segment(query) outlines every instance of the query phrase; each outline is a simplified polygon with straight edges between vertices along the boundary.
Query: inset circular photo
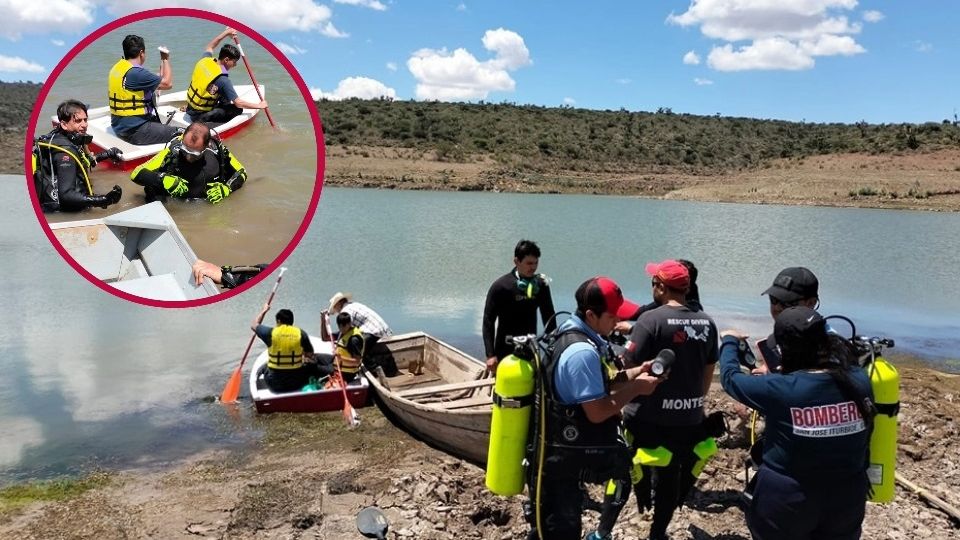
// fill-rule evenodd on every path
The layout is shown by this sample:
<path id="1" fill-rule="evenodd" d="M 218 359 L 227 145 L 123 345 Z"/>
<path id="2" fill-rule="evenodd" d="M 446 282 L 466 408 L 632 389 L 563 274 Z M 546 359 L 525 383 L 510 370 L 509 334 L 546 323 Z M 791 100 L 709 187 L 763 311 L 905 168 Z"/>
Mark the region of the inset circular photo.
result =
<path id="1" fill-rule="evenodd" d="M 324 153 L 320 120 L 306 85 L 284 55 L 256 31 L 223 16 L 192 9 L 160 9 L 127 16 L 98 29 L 68 53 L 43 86 L 34 110 L 25 153 L 28 182 L 37 216 L 56 250 L 83 276 L 106 291 L 128 300 L 157 307 L 187 307 L 207 304 L 233 295 L 260 280 L 295 248 L 313 216 L 322 188 Z"/>

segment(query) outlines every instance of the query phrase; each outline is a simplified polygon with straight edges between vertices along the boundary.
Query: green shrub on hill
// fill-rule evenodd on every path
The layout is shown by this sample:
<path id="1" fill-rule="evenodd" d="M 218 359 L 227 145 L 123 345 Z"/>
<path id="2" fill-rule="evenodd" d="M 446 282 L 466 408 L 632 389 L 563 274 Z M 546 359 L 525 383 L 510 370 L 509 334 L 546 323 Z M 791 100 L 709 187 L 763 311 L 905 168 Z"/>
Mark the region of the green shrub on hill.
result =
<path id="1" fill-rule="evenodd" d="M 533 171 L 557 168 L 598 172 L 661 168 L 698 173 L 754 167 L 772 159 L 855 152 L 878 154 L 907 151 L 927 151 L 960 146 L 960 129 L 951 123 L 899 124 L 822 124 L 674 113 L 663 107 L 656 112 L 606 111 L 500 103 L 478 104 L 353 99 L 340 101 L 321 100 L 317 105 L 323 122 L 327 145 L 402 147 L 435 152 L 442 160 L 461 160 L 477 154 L 491 155 L 501 163 Z"/>

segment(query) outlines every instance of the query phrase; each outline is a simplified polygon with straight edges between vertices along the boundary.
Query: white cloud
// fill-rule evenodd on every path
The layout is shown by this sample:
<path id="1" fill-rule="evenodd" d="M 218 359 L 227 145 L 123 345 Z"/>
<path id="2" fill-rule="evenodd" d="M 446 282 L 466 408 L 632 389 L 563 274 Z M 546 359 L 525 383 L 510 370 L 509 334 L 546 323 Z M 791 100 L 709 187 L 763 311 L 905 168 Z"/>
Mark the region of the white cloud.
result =
<path id="1" fill-rule="evenodd" d="M 631 84 L 632 80 L 628 78 L 617 78 L 615 82 L 622 85 L 626 85 Z"/>
<path id="2" fill-rule="evenodd" d="M 398 67 L 398 65 L 394 62 L 389 62 L 386 64 L 386 68 L 391 71 L 397 71 Z"/>
<path id="3" fill-rule="evenodd" d="M 349 34 L 340 31 L 331 23 L 332 12 L 329 7 L 319 4 L 314 0 L 271 0 L 266 6 L 261 0 L 230 0 L 228 9 L 221 0 L 164 0 L 164 7 L 190 7 L 219 13 L 227 10 L 227 15 L 259 31 L 280 31 L 293 30 L 305 32 L 318 32 L 326 37 L 339 38 L 348 37 Z M 119 16 L 148 9 L 156 8 L 156 0 L 105 0 L 104 3 L 111 14 Z"/>
<path id="4" fill-rule="evenodd" d="M 462 12 L 467 10 L 467 8 L 466 4 L 461 2 L 457 7 L 457 11 L 461 11 Z"/>
<path id="5" fill-rule="evenodd" d="M 709 79 L 699 78 L 699 77 L 693 79 L 695 84 L 699 86 L 709 85 L 713 85 L 713 81 Z"/>
<path id="6" fill-rule="evenodd" d="M 377 0 L 334 0 L 335 3 L 342 4 L 352 5 L 356 6 L 365 7 L 376 10 L 380 11 L 384 11 L 388 8 L 386 6 Z"/>
<path id="7" fill-rule="evenodd" d="M 698 25 L 704 36 L 723 42 L 712 47 L 707 63 L 713 69 L 725 71 L 754 70 L 787 70 L 810 69 L 815 66 L 815 57 L 859 54 L 867 51 L 852 37 L 862 32 L 862 23 L 850 21 L 845 13 L 857 7 L 858 0 L 692 0 L 688 10 L 680 15 L 670 14 L 666 22 L 686 27 Z M 864 19 L 869 21 L 882 13 L 877 12 L 865 12 Z M 683 58 L 686 64 L 690 53 Z"/>
<path id="8" fill-rule="evenodd" d="M 884 19 L 885 15 L 882 12 L 874 10 L 868 10 L 863 13 L 863 19 L 868 22 L 874 23 Z"/>
<path id="9" fill-rule="evenodd" d="M 566 105 L 571 105 L 571 106 L 576 104 L 576 100 L 574 98 L 568 97 L 564 97 L 562 102 Z"/>
<path id="10" fill-rule="evenodd" d="M 919 40 L 914 41 L 915 51 L 923 53 L 931 52 L 933 49 L 933 43 L 926 42 Z"/>
<path id="11" fill-rule="evenodd" d="M 65 45 L 65 41 L 57 39 L 51 39 L 50 43 L 58 47 L 62 47 Z"/>
<path id="12" fill-rule="evenodd" d="M 297 46 L 288 44 L 284 42 L 276 42 L 276 46 L 284 53 L 288 55 L 294 55 L 303 54 L 308 51 Z"/>
<path id="13" fill-rule="evenodd" d="M 388 87 L 379 81 L 364 77 L 350 77 L 341 80 L 337 87 L 333 92 L 327 93 L 318 88 L 311 88 L 310 91 L 314 100 L 324 99 L 335 100 L 341 100 L 350 98 L 373 99 L 381 97 L 386 97 L 392 99 L 396 99 L 396 91 L 392 88 Z"/>
<path id="14" fill-rule="evenodd" d="M 91 0 L 46 0 L 42 2 L 33 2 L 18 0 L 0 0 L 0 11 L 4 17 L 4 23 L 0 27 L 0 35 L 10 40 L 19 40 L 24 33 L 42 34 L 56 32 L 78 32 L 93 22 L 95 6 Z"/>
<path id="15" fill-rule="evenodd" d="M 714 47 L 708 55 L 707 64 L 713 69 L 720 71 L 764 70 L 798 70 L 809 69 L 814 66 L 814 60 L 810 55 L 803 52 L 799 46 L 788 40 L 779 38 L 770 38 L 755 41 L 750 45 L 734 50 L 732 45 L 728 44 L 721 47 Z"/>
<path id="16" fill-rule="evenodd" d="M 515 82 L 508 73 L 533 63 L 522 36 L 512 31 L 500 28 L 485 32 L 482 40 L 484 47 L 495 54 L 494 58 L 482 62 L 465 49 L 459 48 L 450 53 L 445 49 L 422 49 L 413 53 L 407 62 L 408 69 L 417 80 L 416 95 L 418 99 L 449 101 L 477 99 L 486 99 L 491 91 L 514 91 Z"/>
<path id="17" fill-rule="evenodd" d="M 12 57 L 0 54 L 0 72 L 25 73 L 35 73 L 44 72 L 45 68 L 38 64 L 31 62 L 20 57 Z"/>
<path id="18" fill-rule="evenodd" d="M 695 53 L 696 52 L 692 50 L 688 52 L 683 56 L 683 63 L 689 65 L 696 65 L 700 64 L 700 57 Z"/>

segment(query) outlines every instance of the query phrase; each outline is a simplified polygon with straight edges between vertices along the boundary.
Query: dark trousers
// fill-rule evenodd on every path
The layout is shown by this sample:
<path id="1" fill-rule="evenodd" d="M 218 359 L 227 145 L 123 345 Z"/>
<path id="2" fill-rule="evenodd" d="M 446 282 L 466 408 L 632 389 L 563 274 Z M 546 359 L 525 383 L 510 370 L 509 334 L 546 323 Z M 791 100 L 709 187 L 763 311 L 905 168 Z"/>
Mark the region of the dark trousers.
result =
<path id="1" fill-rule="evenodd" d="M 214 108 L 206 112 L 194 112 L 190 114 L 190 118 L 194 121 L 204 122 L 209 127 L 216 127 L 227 122 L 242 113 L 242 109 L 230 103 L 218 103 Z"/>
<path id="2" fill-rule="evenodd" d="M 122 140 L 135 145 L 145 145 L 169 142 L 179 132 L 179 128 L 154 121 L 146 121 L 135 129 L 119 136 Z"/>
<path id="3" fill-rule="evenodd" d="M 762 465 L 758 471 L 752 499 L 746 511 L 748 525 L 754 540 L 858 540 L 861 536 L 861 527 L 865 512 L 867 485 L 866 477 L 825 482 L 819 485 L 801 484 L 791 477 L 783 475 Z"/>
<path id="4" fill-rule="evenodd" d="M 267 368 L 264 378 L 267 385 L 270 390 L 275 393 L 287 393 L 300 391 L 303 387 L 309 383 L 310 377 L 322 377 L 316 363 L 304 363 L 302 368 L 288 370 Z"/>
<path id="5" fill-rule="evenodd" d="M 541 485 L 539 500 L 540 522 L 540 536 L 537 532 L 536 510 L 537 496 L 530 503 L 530 508 L 533 513 L 531 517 L 531 530 L 528 534 L 527 540 L 539 540 L 541 537 L 546 540 L 581 540 L 582 528 L 581 522 L 582 516 L 583 492 L 581 488 L 579 472 L 549 467 L 544 472 Z M 534 483 L 529 492 L 534 493 Z"/>
<path id="6" fill-rule="evenodd" d="M 652 538 L 664 536 L 674 513 L 683 503 L 690 488 L 695 480 L 691 472 L 697 458 L 692 449 L 703 438 L 699 426 L 662 426 L 629 421 L 627 427 L 634 439 L 630 452 L 635 452 L 637 448 L 654 448 L 662 445 L 673 453 L 669 466 L 663 467 L 644 467 L 642 480 L 632 487 L 641 513 L 652 506 L 654 511 L 650 532 Z M 610 532 L 629 496 L 618 489 L 614 494 L 605 496 L 600 515 L 599 530 L 603 532 Z"/>
<path id="7" fill-rule="evenodd" d="M 315 365 L 320 377 L 332 375 L 336 371 L 336 367 L 334 363 L 334 355 L 323 353 L 316 353 L 314 356 L 314 365 Z M 342 375 L 345 382 L 350 382 L 355 379 L 358 374 L 357 372 L 350 373 L 346 372 L 342 372 Z"/>

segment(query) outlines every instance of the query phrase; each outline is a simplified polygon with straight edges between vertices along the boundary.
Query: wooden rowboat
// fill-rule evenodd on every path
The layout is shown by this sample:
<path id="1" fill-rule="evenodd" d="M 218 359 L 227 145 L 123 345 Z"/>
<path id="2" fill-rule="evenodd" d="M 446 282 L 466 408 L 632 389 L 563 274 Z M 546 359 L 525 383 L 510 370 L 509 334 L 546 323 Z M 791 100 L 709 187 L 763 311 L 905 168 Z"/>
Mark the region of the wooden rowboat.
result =
<path id="1" fill-rule="evenodd" d="M 274 393 L 267 387 L 263 374 L 269 357 L 265 349 L 257 358 L 251 369 L 249 379 L 249 390 L 258 413 L 289 412 L 326 412 L 343 410 L 343 390 L 338 386 L 331 388 L 322 388 L 318 390 L 299 391 L 284 393 Z M 363 407 L 368 401 L 369 383 L 365 377 L 360 376 L 347 384 L 347 395 L 350 402 L 354 407 Z M 310 335 L 310 339 L 316 353 L 332 354 L 332 343 Z"/>
<path id="2" fill-rule="evenodd" d="M 163 149 L 166 143 L 160 143 L 148 145 L 133 145 L 116 136 L 111 126 L 111 117 L 109 107 L 89 108 L 87 133 L 93 137 L 90 147 L 91 151 L 96 152 L 114 147 L 119 148 L 123 153 L 116 164 L 108 160 L 112 166 L 126 170 L 131 169 L 144 162 Z M 161 121 L 180 128 L 186 128 L 192 121 L 185 111 L 187 103 L 186 90 L 182 91 L 162 94 L 157 100 L 157 111 Z M 244 109 L 242 113 L 214 129 L 222 139 L 231 136 L 248 124 L 258 113 L 259 109 Z M 234 87 L 240 99 L 258 103 L 260 100 L 253 85 L 238 85 Z M 60 124 L 55 115 L 51 118 L 54 128 Z M 261 93 L 265 93 L 265 87 L 259 84 Z"/>
<path id="3" fill-rule="evenodd" d="M 366 374 L 387 415 L 423 440 L 458 457 L 483 466 L 486 462 L 492 406 L 491 394 L 494 381 L 493 377 L 484 377 L 485 367 L 482 362 L 447 344 L 420 331 L 382 339 L 373 349 L 369 357 L 385 368 L 378 368 L 376 374 Z"/>
<path id="4" fill-rule="evenodd" d="M 201 299 L 219 294 L 219 288 L 208 278 L 204 278 L 200 285 L 196 285 L 192 270 L 197 258 L 162 203 L 157 201 L 101 218 L 50 224 L 50 228 L 61 245 L 76 262 L 98 279 L 119 290 L 139 297 L 170 301 Z"/>

